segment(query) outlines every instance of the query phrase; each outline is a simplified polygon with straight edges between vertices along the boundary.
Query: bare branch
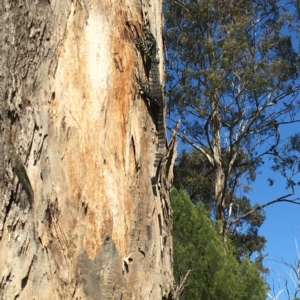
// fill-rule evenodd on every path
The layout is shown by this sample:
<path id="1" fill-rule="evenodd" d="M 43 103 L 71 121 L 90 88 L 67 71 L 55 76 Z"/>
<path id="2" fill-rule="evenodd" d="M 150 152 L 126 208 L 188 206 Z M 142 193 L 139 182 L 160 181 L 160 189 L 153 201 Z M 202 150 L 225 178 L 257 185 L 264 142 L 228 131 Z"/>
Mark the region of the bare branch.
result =
<path id="1" fill-rule="evenodd" d="M 189 269 L 184 277 L 181 281 L 179 285 L 176 289 L 174 293 L 174 296 L 173 296 L 175 300 L 179 300 L 180 299 L 180 295 L 186 286 L 187 286 L 186 281 L 188 277 L 190 272 L 192 271 Z"/>
<path id="2" fill-rule="evenodd" d="M 176 138 L 176 137 L 178 134 L 179 127 L 181 122 L 180 118 L 176 123 L 174 128 L 172 128 L 168 127 L 168 128 L 172 133 L 172 137 L 171 135 L 170 141 L 171 141 Z"/>
<path id="3" fill-rule="evenodd" d="M 190 11 L 182 4 L 177 1 L 173 0 L 173 2 L 180 6 L 186 11 L 190 13 Z"/>
<path id="4" fill-rule="evenodd" d="M 292 270 L 293 273 L 291 274 L 288 273 L 288 274 L 292 281 L 293 281 L 295 290 L 293 294 L 293 299 L 297 297 L 297 295 L 300 290 L 299 282 L 300 276 L 299 267 L 299 258 L 298 256 L 296 265 L 292 265 L 292 264 L 286 262 L 285 260 L 276 258 L 268 258 L 268 260 L 274 261 L 279 263 L 287 267 Z M 290 299 L 290 293 L 288 285 L 288 280 L 286 277 L 279 273 L 277 273 L 273 270 L 274 273 L 279 277 L 284 280 L 285 284 L 286 292 L 288 296 L 288 299 Z"/>
<path id="5" fill-rule="evenodd" d="M 284 291 L 282 290 L 280 290 L 276 296 L 274 297 L 276 298 L 272 297 L 268 292 L 267 296 L 272 300 L 278 300 L 279 295 Z"/>
<path id="6" fill-rule="evenodd" d="M 200 147 L 198 146 L 185 136 L 177 132 L 177 136 L 179 136 L 182 140 L 186 142 L 196 149 L 203 153 L 207 158 L 212 165 L 213 165 L 214 162 L 212 157 L 207 153 Z M 167 125 L 167 129 L 168 129 L 172 131 L 172 128 L 168 126 Z"/>
<path id="7" fill-rule="evenodd" d="M 286 198 L 294 195 L 294 193 L 290 193 L 290 194 L 285 195 L 276 199 L 266 203 L 262 205 L 258 205 L 253 209 L 251 210 L 239 217 L 230 222 L 229 221 L 229 226 L 248 216 L 253 213 L 266 207 L 273 204 L 281 202 L 286 202 L 294 204 L 300 205 L 300 203 L 296 201 L 300 200 L 300 198 L 290 199 L 286 199 Z"/>

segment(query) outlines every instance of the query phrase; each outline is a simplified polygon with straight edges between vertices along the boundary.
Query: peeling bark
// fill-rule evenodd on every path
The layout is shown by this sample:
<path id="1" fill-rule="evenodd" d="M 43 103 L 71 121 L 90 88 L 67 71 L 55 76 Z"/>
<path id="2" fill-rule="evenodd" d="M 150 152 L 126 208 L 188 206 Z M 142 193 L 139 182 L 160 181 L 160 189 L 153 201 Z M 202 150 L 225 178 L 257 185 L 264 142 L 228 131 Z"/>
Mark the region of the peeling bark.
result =
<path id="1" fill-rule="evenodd" d="M 161 50 L 161 2 L 144 2 L 130 0 L 102 1 L 14 1 L 5 0 L 0 3 L 0 35 L 1 43 L 0 68 L 0 118 L 1 122 L 0 179 L 1 200 L 0 207 L 0 299 L 172 299 L 173 284 L 172 267 L 172 242 L 171 238 L 172 214 L 169 197 L 176 144 L 173 136 L 160 167 L 157 194 L 153 193 L 151 179 L 157 146 L 157 135 L 153 121 L 145 103 L 141 98 L 135 77 L 144 73 L 142 60 L 134 42 L 144 23 L 148 20 Z M 163 66 L 161 62 L 161 79 L 163 83 Z"/>

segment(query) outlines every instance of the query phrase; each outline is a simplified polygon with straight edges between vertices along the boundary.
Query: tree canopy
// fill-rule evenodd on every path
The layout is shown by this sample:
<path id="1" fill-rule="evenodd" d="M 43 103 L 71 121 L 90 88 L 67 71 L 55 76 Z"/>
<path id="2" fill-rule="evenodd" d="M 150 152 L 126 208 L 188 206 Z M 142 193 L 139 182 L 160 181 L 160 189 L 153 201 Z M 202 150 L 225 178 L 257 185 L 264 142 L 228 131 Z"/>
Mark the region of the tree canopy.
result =
<path id="1" fill-rule="evenodd" d="M 268 155 L 277 158 L 282 141 L 280 131 L 281 126 L 299 122 L 300 101 L 298 96 L 300 91 L 299 70 L 299 55 L 295 48 L 299 46 L 298 35 L 299 18 L 293 3 L 274 0 L 165 0 L 164 7 L 166 25 L 165 32 L 167 51 L 167 87 L 169 106 L 173 117 L 177 115 L 183 120 L 179 136 L 203 154 L 203 158 L 211 167 L 213 175 L 210 179 L 214 188 L 215 216 L 221 223 L 221 233 L 225 235 L 227 224 L 226 210 L 232 202 L 226 202 L 226 198 L 245 182 L 253 180 L 253 171 L 263 163 L 264 156 Z M 284 160 L 276 161 L 281 163 L 276 169 L 294 168 L 294 160 L 290 165 Z M 288 173 L 283 171 L 283 175 Z"/>

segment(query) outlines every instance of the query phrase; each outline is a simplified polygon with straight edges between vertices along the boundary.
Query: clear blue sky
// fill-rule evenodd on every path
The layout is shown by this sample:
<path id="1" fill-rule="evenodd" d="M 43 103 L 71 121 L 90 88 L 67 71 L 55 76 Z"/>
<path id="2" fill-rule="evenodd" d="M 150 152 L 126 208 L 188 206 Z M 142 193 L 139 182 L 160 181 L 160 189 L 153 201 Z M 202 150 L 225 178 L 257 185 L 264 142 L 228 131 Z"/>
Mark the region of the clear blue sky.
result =
<path id="1" fill-rule="evenodd" d="M 266 219 L 259 232 L 260 235 L 264 235 L 267 240 L 266 247 L 264 253 L 266 255 L 264 265 L 270 269 L 270 274 L 266 278 L 271 288 L 275 287 L 273 291 L 268 292 L 274 297 L 278 294 L 280 290 L 284 290 L 278 297 L 279 300 L 289 299 L 286 293 L 285 281 L 280 276 L 285 277 L 288 281 L 288 287 L 292 295 L 296 289 L 293 282 L 289 275 L 293 272 L 287 267 L 272 260 L 282 259 L 286 262 L 295 266 L 297 265 L 297 259 L 298 255 L 296 247 L 296 240 L 300 249 L 300 205 L 285 203 L 277 203 L 265 208 L 266 215 Z M 281 196 L 288 194 L 289 192 L 285 187 L 285 183 L 279 174 L 275 173 L 266 165 L 260 168 L 260 173 L 252 186 L 253 190 L 248 195 L 253 203 L 258 202 L 262 204 L 273 200 Z M 300 131 L 300 124 L 295 124 L 283 127 L 281 131 L 283 137 L 293 133 Z M 274 186 L 270 187 L 267 181 L 268 177 L 276 179 Z M 300 197 L 300 188 L 295 187 L 295 195 L 293 198 Z M 300 297 L 300 291 L 297 296 Z M 300 180 L 299 175 L 297 180 Z"/>

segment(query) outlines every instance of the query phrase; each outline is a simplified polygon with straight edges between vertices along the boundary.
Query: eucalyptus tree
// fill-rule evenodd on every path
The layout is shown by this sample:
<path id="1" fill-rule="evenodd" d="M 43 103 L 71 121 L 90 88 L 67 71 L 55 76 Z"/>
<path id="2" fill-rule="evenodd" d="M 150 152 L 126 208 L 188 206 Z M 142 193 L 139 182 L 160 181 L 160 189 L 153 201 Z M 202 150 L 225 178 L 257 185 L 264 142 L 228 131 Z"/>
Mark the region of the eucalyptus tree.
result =
<path id="1" fill-rule="evenodd" d="M 269 0 L 165 0 L 164 6 L 165 16 L 165 34 L 167 49 L 167 89 L 169 105 L 173 116 L 179 115 L 182 121 L 180 137 L 204 155 L 207 162 L 211 165 L 214 179 L 215 217 L 221 224 L 220 234 L 224 234 L 228 226 L 226 215 L 226 196 L 229 190 L 237 190 L 245 180 L 251 179 L 250 169 L 255 169 L 262 164 L 265 156 L 277 156 L 282 140 L 280 133 L 281 126 L 299 122 L 298 114 L 300 109 L 299 94 L 300 89 L 299 72 L 299 55 L 294 48 L 299 45 L 297 33 L 298 27 L 298 15 L 292 2 Z M 294 191 L 274 201 L 288 200 Z M 235 175 L 236 180 L 232 180 L 234 170 L 240 170 L 241 173 Z"/>

